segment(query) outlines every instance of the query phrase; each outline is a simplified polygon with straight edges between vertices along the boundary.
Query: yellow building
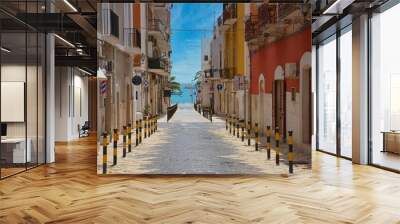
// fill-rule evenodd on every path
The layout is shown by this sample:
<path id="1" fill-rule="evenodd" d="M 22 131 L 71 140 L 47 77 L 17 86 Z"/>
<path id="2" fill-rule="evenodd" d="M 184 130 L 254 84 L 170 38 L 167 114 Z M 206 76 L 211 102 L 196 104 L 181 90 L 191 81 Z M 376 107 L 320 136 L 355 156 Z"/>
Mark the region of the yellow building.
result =
<path id="1" fill-rule="evenodd" d="M 224 103 L 227 109 L 226 113 L 233 115 L 242 119 L 244 119 L 243 95 L 245 67 L 244 53 L 245 35 L 245 3 L 240 3 L 236 4 L 230 3 L 225 3 L 223 6 L 223 19 L 224 41 L 224 45 L 223 49 L 224 53 L 224 71 L 222 77 L 224 81 L 225 87 L 224 97 L 225 101 Z"/>

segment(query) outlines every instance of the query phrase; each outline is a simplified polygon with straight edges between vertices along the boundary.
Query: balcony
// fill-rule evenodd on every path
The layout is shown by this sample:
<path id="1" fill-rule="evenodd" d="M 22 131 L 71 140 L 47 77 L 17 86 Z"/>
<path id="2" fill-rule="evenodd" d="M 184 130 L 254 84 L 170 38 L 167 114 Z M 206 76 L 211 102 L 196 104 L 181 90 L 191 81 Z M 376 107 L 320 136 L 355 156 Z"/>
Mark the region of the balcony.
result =
<path id="1" fill-rule="evenodd" d="M 165 26 L 162 22 L 161 20 L 157 19 L 149 19 L 148 22 L 148 30 L 152 32 L 164 32 L 166 31 L 166 27 Z"/>
<path id="2" fill-rule="evenodd" d="M 141 36 L 139 31 L 134 28 L 124 28 L 124 47 L 126 47 L 128 49 L 140 48 L 141 46 Z M 133 52 L 136 53 L 140 53 L 138 52 Z"/>
<path id="3" fill-rule="evenodd" d="M 254 15 L 251 15 L 245 22 L 245 40 L 248 42 L 254 39 L 258 36 L 259 32 L 259 28 L 258 17 Z"/>
<path id="4" fill-rule="evenodd" d="M 164 71 L 165 66 L 164 61 L 160 58 L 148 58 L 148 65 L 149 69 L 163 69 Z"/>
<path id="5" fill-rule="evenodd" d="M 276 24 L 278 20 L 277 11 L 277 5 L 263 4 L 258 9 L 258 16 L 260 25 L 262 26 L 270 24 Z"/>
<path id="6" fill-rule="evenodd" d="M 223 68 L 225 69 L 221 69 L 221 78 L 224 79 L 233 79 L 234 75 L 233 74 L 233 68 Z"/>
<path id="7" fill-rule="evenodd" d="M 158 19 L 149 19 L 148 22 L 148 30 L 150 35 L 154 36 L 158 39 L 168 43 L 170 38 L 170 36 L 168 32 L 167 27 L 163 22 L 162 20 Z M 159 42 L 161 42 L 160 40 Z"/>
<path id="8" fill-rule="evenodd" d="M 219 16 L 217 20 L 218 27 L 222 26 L 223 20 L 222 16 Z"/>
<path id="9" fill-rule="evenodd" d="M 164 76 L 168 76 L 169 74 L 169 66 L 167 62 L 164 59 L 160 58 L 148 58 L 148 67 L 150 72 L 160 75 Z"/>
<path id="10" fill-rule="evenodd" d="M 226 26 L 230 26 L 234 24 L 236 22 L 237 18 L 237 5 L 233 3 L 226 3 L 228 4 L 224 4 L 223 9 L 223 25 Z"/>

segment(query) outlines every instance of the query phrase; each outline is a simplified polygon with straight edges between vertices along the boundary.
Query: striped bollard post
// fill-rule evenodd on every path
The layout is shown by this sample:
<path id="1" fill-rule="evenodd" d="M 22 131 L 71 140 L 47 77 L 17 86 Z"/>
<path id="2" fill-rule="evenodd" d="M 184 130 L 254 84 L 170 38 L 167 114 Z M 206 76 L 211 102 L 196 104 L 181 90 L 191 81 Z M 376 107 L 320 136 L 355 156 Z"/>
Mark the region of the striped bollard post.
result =
<path id="1" fill-rule="evenodd" d="M 233 117 L 233 136 L 236 136 L 236 119 L 237 118 Z"/>
<path id="2" fill-rule="evenodd" d="M 155 132 L 155 116 L 153 116 L 152 121 L 152 134 L 156 133 Z"/>
<path id="3" fill-rule="evenodd" d="M 155 120 L 156 118 L 155 123 L 155 129 L 157 132 L 158 128 L 158 115 L 156 115 L 156 116 Z"/>
<path id="4" fill-rule="evenodd" d="M 150 136 L 151 136 L 153 132 L 152 131 L 153 126 L 152 123 L 152 116 L 150 116 L 149 119 L 149 133 L 148 133 L 150 138 Z"/>
<path id="5" fill-rule="evenodd" d="M 136 148 L 139 144 L 139 122 L 140 121 L 136 120 L 135 133 L 135 140 L 136 140 L 135 142 Z"/>
<path id="6" fill-rule="evenodd" d="M 155 116 L 153 116 L 152 119 L 152 134 L 154 134 L 155 130 Z"/>
<path id="7" fill-rule="evenodd" d="M 244 142 L 244 131 L 245 125 L 244 120 L 241 124 L 241 141 Z"/>
<path id="8" fill-rule="evenodd" d="M 150 137 L 150 120 L 148 116 L 147 119 L 147 136 Z"/>
<path id="9" fill-rule="evenodd" d="M 271 127 L 269 126 L 267 126 L 267 134 L 266 132 L 267 136 L 267 155 L 268 161 L 271 157 Z"/>
<path id="10" fill-rule="evenodd" d="M 236 125 L 237 131 L 236 132 L 237 136 L 235 137 L 240 138 L 240 122 L 238 117 Z"/>
<path id="11" fill-rule="evenodd" d="M 279 165 L 280 160 L 279 156 L 280 158 L 280 138 L 279 127 L 276 127 L 275 134 L 275 141 L 276 145 L 275 145 L 276 161 L 276 165 Z"/>
<path id="12" fill-rule="evenodd" d="M 132 135 L 132 126 L 130 122 L 127 127 L 128 137 L 128 152 L 131 152 L 132 150 L 132 137 L 131 139 Z"/>
<path id="13" fill-rule="evenodd" d="M 229 117 L 229 134 L 233 133 L 232 132 L 232 120 L 230 115 Z"/>
<path id="14" fill-rule="evenodd" d="M 294 159 L 293 146 L 293 131 L 291 130 L 289 131 L 288 132 L 288 145 L 289 149 L 288 154 L 289 172 L 289 173 L 293 173 L 293 163 Z"/>
<path id="15" fill-rule="evenodd" d="M 126 134 L 127 136 L 127 127 L 125 126 L 123 126 L 123 157 L 126 157 L 127 140 L 126 136 L 127 138 Z"/>
<path id="16" fill-rule="evenodd" d="M 102 144 L 103 148 L 103 166 L 102 173 L 105 174 L 107 173 L 107 159 L 108 161 L 107 154 L 107 147 L 109 143 L 108 142 L 108 136 L 107 132 L 104 132 L 103 135 L 103 140 Z"/>
<path id="17" fill-rule="evenodd" d="M 143 122 L 141 118 L 139 121 L 139 143 L 142 143 L 142 139 L 143 141 L 142 136 L 142 128 Z"/>
<path id="18" fill-rule="evenodd" d="M 114 129 L 113 136 L 113 165 L 117 165 L 117 149 L 119 137 L 118 129 Z"/>
<path id="19" fill-rule="evenodd" d="M 248 146 L 252 145 L 251 144 L 251 123 L 252 122 L 248 121 L 247 134 Z"/>
<path id="20" fill-rule="evenodd" d="M 144 121 L 144 139 L 148 138 L 147 137 L 147 119 L 145 116 Z"/>
<path id="21" fill-rule="evenodd" d="M 259 134 L 258 123 L 255 123 L 255 151 L 258 151 L 259 138 Z"/>
<path id="22" fill-rule="evenodd" d="M 225 118 L 226 124 L 225 126 L 227 131 L 228 131 L 228 116 L 226 114 Z"/>

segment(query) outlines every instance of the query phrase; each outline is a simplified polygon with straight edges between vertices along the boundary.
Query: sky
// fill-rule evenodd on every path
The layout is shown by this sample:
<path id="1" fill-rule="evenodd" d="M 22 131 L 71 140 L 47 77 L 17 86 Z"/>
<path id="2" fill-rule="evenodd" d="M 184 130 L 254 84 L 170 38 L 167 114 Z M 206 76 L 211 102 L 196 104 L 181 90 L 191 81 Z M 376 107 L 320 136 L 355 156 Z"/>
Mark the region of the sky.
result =
<path id="1" fill-rule="evenodd" d="M 213 26 L 218 17 L 222 12 L 222 3 L 174 3 L 173 5 L 171 19 L 171 28 L 172 34 L 171 38 L 172 52 L 172 75 L 176 76 L 176 81 L 183 83 L 191 83 L 196 73 L 201 70 L 201 39 L 205 37 L 211 38 L 212 34 Z"/>

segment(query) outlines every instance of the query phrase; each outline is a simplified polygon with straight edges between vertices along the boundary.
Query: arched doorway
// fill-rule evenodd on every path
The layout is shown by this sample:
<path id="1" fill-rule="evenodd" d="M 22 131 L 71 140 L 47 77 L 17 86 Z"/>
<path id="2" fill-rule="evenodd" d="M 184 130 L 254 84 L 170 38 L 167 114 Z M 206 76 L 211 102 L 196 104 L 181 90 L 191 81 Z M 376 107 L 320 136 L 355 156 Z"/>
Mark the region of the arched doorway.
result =
<path id="1" fill-rule="evenodd" d="M 277 66 L 274 73 L 273 92 L 273 122 L 274 128 L 279 127 L 279 128 L 282 138 L 286 138 L 286 93 L 285 88 L 284 71 L 282 67 L 283 66 Z"/>

